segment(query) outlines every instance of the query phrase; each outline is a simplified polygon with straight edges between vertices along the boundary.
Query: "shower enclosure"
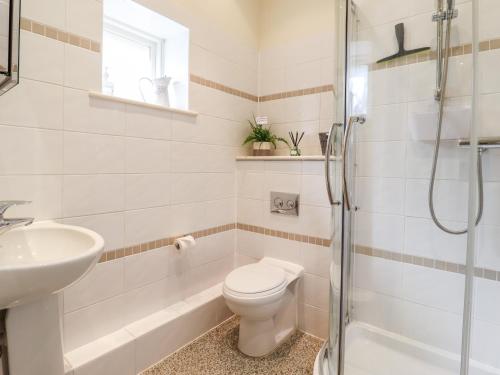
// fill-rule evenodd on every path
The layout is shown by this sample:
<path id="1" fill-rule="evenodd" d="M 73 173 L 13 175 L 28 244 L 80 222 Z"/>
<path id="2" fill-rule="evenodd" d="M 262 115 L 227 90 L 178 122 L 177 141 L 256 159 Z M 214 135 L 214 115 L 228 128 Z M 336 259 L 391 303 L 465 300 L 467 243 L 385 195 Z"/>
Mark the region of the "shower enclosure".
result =
<path id="1" fill-rule="evenodd" d="M 329 339 L 318 356 L 314 373 L 355 375 L 420 374 L 432 375 L 451 374 L 500 374 L 500 206 L 500 126 L 498 112 L 500 105 L 500 26 L 500 2 L 493 0 L 370 1 L 336 0 L 338 12 L 338 34 L 337 123 L 332 128 L 331 141 L 338 130 L 342 145 L 335 148 L 338 161 L 328 165 L 333 220 L 332 263 L 330 269 L 330 324 Z M 394 33 L 395 28 L 404 31 L 404 50 L 431 47 L 420 52 L 377 63 L 402 48 Z"/>

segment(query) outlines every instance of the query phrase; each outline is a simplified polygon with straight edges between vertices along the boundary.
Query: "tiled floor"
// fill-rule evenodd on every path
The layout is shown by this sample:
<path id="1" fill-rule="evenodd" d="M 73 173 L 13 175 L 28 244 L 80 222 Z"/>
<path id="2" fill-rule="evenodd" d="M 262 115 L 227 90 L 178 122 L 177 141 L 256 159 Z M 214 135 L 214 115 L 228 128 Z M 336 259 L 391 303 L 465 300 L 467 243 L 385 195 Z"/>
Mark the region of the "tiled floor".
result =
<path id="1" fill-rule="evenodd" d="M 246 356 L 240 353 L 237 348 L 238 334 L 238 319 L 233 318 L 201 337 L 189 345 L 142 373 L 142 375 L 202 375 L 206 374 L 215 375 L 273 375 L 277 374 L 290 375 L 303 375 L 312 374 L 315 357 L 322 344 L 321 340 L 300 332 L 295 333 L 290 339 L 274 352 L 266 357 L 257 359 Z"/>

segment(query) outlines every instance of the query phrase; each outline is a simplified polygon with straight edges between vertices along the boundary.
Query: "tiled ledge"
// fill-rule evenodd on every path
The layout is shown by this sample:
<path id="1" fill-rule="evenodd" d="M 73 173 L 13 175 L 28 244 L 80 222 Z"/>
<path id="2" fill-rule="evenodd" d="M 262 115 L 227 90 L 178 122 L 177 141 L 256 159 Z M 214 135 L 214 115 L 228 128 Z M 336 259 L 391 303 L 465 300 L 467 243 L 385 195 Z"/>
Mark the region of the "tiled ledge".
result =
<path id="1" fill-rule="evenodd" d="M 89 97 L 98 99 L 103 100 L 133 105 L 147 108 L 157 110 L 173 113 L 191 116 L 194 117 L 198 116 L 198 113 L 193 111 L 188 110 L 184 110 L 160 105 L 148 103 L 136 100 L 130 99 L 109 95 L 94 91 L 89 91 Z"/>
<path id="2" fill-rule="evenodd" d="M 320 155 L 306 155 L 304 156 L 239 156 L 235 159 L 238 161 L 324 161 L 326 156 Z M 338 157 L 331 157 L 329 160 L 338 161 L 342 159 Z"/>
<path id="3" fill-rule="evenodd" d="M 66 374 L 80 374 L 80 372 L 88 374 L 103 373 L 99 370 L 110 368 L 117 369 L 116 361 L 124 361 L 118 368 L 128 374 L 137 374 L 209 331 L 232 316 L 232 312 L 228 309 L 222 294 L 222 282 L 177 302 L 163 309 L 159 310 L 137 320 L 133 321 L 111 333 L 96 339 L 64 354 L 67 365 Z M 182 334 L 174 334 L 181 328 Z"/>

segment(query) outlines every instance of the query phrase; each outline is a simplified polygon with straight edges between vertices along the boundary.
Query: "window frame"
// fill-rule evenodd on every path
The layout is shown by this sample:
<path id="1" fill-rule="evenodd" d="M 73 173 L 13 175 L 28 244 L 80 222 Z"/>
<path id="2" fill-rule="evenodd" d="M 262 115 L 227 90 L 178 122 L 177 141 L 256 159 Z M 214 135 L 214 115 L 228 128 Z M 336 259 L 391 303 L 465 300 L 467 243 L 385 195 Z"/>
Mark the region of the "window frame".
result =
<path id="1" fill-rule="evenodd" d="M 104 38 L 104 33 L 108 33 L 113 34 L 118 37 L 148 48 L 150 52 L 151 64 L 152 79 L 161 77 L 165 74 L 166 58 L 165 54 L 167 41 L 160 37 L 148 33 L 109 17 L 104 17 L 103 22 L 103 40 Z"/>

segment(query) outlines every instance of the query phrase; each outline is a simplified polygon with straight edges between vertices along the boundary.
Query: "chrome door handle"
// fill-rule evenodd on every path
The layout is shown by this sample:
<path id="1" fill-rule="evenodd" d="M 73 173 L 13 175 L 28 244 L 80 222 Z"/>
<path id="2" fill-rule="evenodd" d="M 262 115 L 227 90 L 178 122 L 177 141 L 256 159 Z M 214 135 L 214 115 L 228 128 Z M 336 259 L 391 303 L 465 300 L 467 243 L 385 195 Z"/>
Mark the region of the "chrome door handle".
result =
<path id="1" fill-rule="evenodd" d="M 343 142 L 342 153 L 343 170 L 342 175 L 342 180 L 344 201 L 346 209 L 349 211 L 351 210 L 351 206 L 350 197 L 347 184 L 347 164 L 348 144 L 352 131 L 352 127 L 355 123 L 362 124 L 366 121 L 366 116 L 351 116 L 349 120 L 346 128 Z"/>
<path id="2" fill-rule="evenodd" d="M 334 130 L 338 127 L 340 127 L 344 124 L 340 123 L 334 123 L 331 127 L 329 133 L 325 153 L 325 164 L 324 162 L 325 170 L 325 177 L 327 194 L 331 205 L 339 205 L 342 203 L 339 201 L 335 201 L 333 195 L 331 187 L 330 174 L 330 159 L 332 144 Z"/>

